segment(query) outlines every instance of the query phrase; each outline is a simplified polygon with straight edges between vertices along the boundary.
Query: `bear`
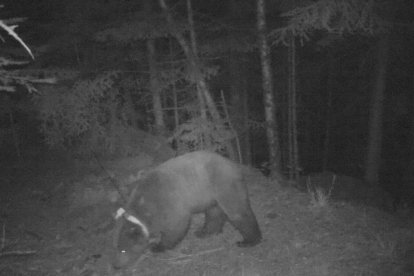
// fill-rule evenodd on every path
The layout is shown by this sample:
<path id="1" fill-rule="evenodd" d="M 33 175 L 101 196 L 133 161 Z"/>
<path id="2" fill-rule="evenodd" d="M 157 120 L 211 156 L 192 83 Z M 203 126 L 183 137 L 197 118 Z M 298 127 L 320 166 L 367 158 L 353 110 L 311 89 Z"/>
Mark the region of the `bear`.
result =
<path id="1" fill-rule="evenodd" d="M 261 241 L 262 235 L 256 218 L 251 208 L 247 188 L 243 181 L 242 170 L 240 165 L 216 153 L 205 151 L 196 151 L 173 158 L 146 172 L 134 183 L 134 188 L 125 206 L 118 209 L 115 223 L 113 243 L 116 253 L 113 266 L 117 268 L 125 267 L 140 256 L 148 248 L 153 252 L 161 252 L 175 247 L 187 234 L 193 214 L 204 212 L 205 218 L 204 225 L 194 233 L 197 237 L 202 238 L 222 232 L 225 222 L 229 221 L 232 226 L 239 231 L 244 240 L 237 242 L 238 247 L 254 246 Z"/>

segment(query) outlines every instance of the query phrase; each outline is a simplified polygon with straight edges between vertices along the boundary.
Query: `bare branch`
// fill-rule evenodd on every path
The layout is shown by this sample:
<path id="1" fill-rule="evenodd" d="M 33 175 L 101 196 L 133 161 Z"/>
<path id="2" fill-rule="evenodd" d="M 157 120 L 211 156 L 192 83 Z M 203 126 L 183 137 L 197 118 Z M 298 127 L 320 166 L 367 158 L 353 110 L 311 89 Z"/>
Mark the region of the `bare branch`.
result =
<path id="1" fill-rule="evenodd" d="M 0 20 L 0 28 L 3 28 L 6 32 L 7 30 L 8 34 L 17 40 L 29 54 L 34 61 L 34 57 L 31 50 L 30 49 L 18 35 L 14 30 L 19 26 L 15 25 L 10 25 L 10 26 L 5 23 L 4 20 Z"/>

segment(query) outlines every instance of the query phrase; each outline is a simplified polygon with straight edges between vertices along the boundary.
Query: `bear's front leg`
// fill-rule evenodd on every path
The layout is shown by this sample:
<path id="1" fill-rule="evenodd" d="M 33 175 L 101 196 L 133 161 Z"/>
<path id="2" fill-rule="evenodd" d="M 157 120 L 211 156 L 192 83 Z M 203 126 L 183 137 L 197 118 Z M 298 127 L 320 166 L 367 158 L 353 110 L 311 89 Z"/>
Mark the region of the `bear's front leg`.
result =
<path id="1" fill-rule="evenodd" d="M 191 218 L 191 214 L 189 213 L 179 217 L 175 216 L 175 218 L 170 218 L 168 223 L 165 224 L 161 233 L 161 237 L 159 242 L 151 244 L 150 247 L 151 251 L 155 253 L 163 252 L 163 251 L 174 248 L 179 242 L 183 239 L 187 232 L 190 224 Z"/>

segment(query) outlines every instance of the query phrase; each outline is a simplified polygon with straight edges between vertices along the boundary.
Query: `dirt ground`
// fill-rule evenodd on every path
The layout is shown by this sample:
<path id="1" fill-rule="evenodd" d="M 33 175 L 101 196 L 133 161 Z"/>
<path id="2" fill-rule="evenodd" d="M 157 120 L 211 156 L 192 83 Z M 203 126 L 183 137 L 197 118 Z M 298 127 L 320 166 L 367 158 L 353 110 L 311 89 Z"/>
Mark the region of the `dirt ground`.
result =
<path id="1" fill-rule="evenodd" d="M 108 173 L 125 189 L 135 179 L 138 170 L 152 165 L 155 161 L 150 155 L 104 163 L 105 172 L 94 161 L 89 164 L 79 162 L 75 163 L 52 155 L 45 156 L 32 160 L 26 160 L 14 166 L 3 161 L 0 177 L 0 275 L 80 275 L 84 276 L 111 275 L 276 275 L 290 276 L 297 275 L 333 276 L 338 275 L 414 275 L 414 214 L 409 210 L 392 212 L 380 204 L 364 204 L 365 197 L 359 196 L 367 190 L 359 190 L 360 184 L 350 178 L 339 177 L 332 181 L 334 175 L 308 177 L 306 188 L 301 191 L 288 184 L 270 180 L 253 171 L 246 173 L 252 205 L 262 230 L 264 239 L 261 244 L 251 248 L 238 248 L 234 243 L 242 237 L 227 223 L 223 234 L 201 240 L 194 237 L 194 229 L 202 224 L 202 216 L 195 216 L 190 230 L 185 239 L 173 250 L 160 254 L 147 253 L 136 261 L 129 269 L 115 270 L 111 267 L 110 253 L 114 211 L 119 206 L 116 201 L 119 197 Z M 326 186 L 320 185 L 324 180 L 334 184 Z M 374 195 L 382 202 L 379 195 Z"/>

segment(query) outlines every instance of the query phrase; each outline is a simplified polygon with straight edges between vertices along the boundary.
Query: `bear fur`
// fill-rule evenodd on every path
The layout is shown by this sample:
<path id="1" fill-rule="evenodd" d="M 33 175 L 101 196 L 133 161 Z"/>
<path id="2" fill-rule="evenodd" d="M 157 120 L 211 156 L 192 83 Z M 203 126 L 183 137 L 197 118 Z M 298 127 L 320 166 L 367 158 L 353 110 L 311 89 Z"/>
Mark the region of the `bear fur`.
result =
<path id="1" fill-rule="evenodd" d="M 262 237 L 256 218 L 250 205 L 247 189 L 243 182 L 241 167 L 237 164 L 217 154 L 204 151 L 196 151 L 171 159 L 144 174 L 134 185 L 136 185 L 126 205 L 122 210 L 126 212 L 117 219 L 114 234 L 114 243 L 117 253 L 114 266 L 119 267 L 125 266 L 135 260 L 149 247 L 154 252 L 160 252 L 174 247 L 184 238 L 190 225 L 192 214 L 205 212 L 205 221 L 203 227 L 196 231 L 196 236 L 201 238 L 221 232 L 226 221 L 228 221 L 242 234 L 243 240 L 236 243 L 241 247 L 253 246 L 260 242 Z"/>

